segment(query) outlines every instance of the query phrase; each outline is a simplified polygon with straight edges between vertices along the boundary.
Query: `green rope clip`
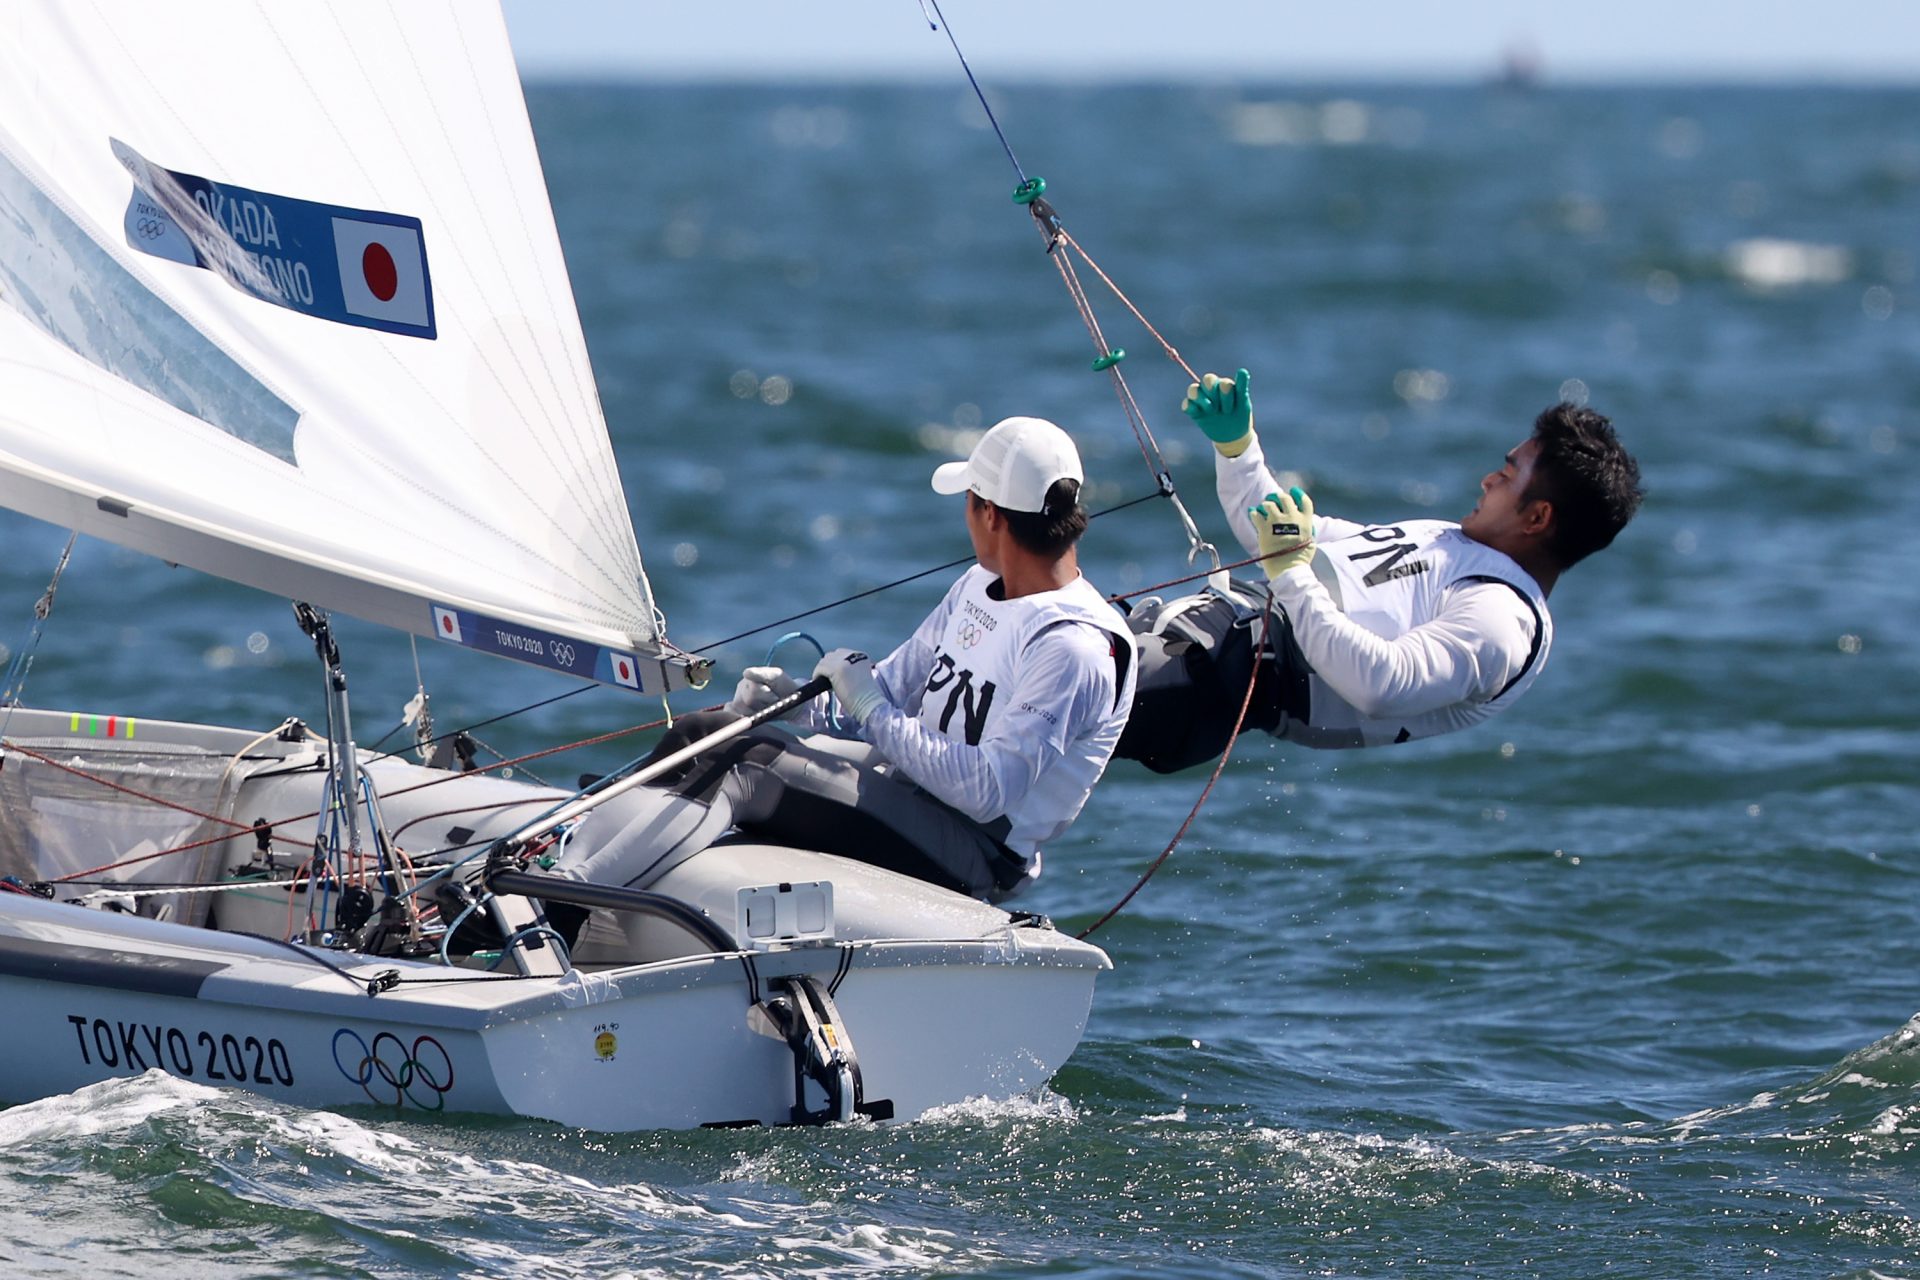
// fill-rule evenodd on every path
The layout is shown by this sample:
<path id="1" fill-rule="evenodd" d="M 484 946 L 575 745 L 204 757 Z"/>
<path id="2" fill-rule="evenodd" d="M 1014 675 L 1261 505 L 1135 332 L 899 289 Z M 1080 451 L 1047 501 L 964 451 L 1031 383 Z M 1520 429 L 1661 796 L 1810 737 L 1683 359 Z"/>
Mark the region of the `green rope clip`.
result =
<path id="1" fill-rule="evenodd" d="M 1035 177 L 1025 180 L 1014 192 L 1012 198 L 1014 202 L 1022 204 L 1030 204 L 1045 192 L 1046 186 L 1044 179 L 1039 177 Z"/>
<path id="2" fill-rule="evenodd" d="M 1105 355 L 1094 360 L 1091 366 L 1092 370 L 1096 372 L 1108 369 L 1124 360 L 1126 356 L 1125 350 L 1117 348 Z"/>

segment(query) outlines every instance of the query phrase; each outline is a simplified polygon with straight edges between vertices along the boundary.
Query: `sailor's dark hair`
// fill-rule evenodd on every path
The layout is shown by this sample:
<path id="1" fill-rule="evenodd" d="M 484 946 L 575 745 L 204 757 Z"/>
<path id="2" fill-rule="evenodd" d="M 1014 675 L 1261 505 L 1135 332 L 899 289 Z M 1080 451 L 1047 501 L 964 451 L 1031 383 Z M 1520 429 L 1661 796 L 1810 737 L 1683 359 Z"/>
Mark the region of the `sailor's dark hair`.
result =
<path id="1" fill-rule="evenodd" d="M 1087 529 L 1089 516 L 1079 501 L 1080 481 L 1062 477 L 1048 489 L 1042 512 L 1013 511 L 993 503 L 1006 520 L 1015 543 L 1027 551 L 1046 557 L 1058 557 L 1072 548 Z M 968 501 L 984 503 L 988 501 L 969 491 Z"/>
<path id="2" fill-rule="evenodd" d="M 1545 499 L 1553 505 L 1554 520 L 1547 547 L 1563 570 L 1610 544 L 1636 513 L 1644 495 L 1638 464 L 1619 441 L 1608 418 L 1588 408 L 1563 401 L 1543 411 L 1534 422 L 1532 438 L 1540 447 L 1523 501 Z"/>

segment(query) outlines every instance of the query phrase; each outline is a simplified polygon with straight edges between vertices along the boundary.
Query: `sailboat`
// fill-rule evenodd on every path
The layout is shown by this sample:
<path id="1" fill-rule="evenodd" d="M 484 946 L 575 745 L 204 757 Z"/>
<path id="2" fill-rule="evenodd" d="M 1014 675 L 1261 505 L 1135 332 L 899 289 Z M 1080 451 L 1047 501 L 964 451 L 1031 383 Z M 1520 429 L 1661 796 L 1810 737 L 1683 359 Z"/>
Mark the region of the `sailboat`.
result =
<path id="1" fill-rule="evenodd" d="M 229 728 L 79 709 L 0 708 L 0 1008 L 0 1101 L 24 1101 L 151 1070 L 300 1104 L 507 1114 L 602 1130 L 912 1118 L 946 1103 L 1032 1091 L 1051 1077 L 1083 1035 L 1104 953 L 1047 925 L 851 859 L 753 842 L 636 770 L 573 792 L 356 748 L 332 612 L 654 698 L 707 682 L 708 662 L 670 643 L 646 577 L 601 410 L 505 26 L 497 10 L 469 2 L 166 5 L 28 0 L 0 9 L 0 504 L 48 522 L 296 602 L 328 690 L 324 716 Z"/>

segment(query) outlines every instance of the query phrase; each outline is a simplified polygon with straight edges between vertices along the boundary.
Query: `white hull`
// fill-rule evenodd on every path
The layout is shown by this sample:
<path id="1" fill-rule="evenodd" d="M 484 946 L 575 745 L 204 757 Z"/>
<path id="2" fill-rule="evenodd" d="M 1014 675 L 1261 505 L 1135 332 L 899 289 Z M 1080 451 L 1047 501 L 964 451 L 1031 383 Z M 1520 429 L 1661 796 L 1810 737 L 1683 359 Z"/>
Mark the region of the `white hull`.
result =
<path id="1" fill-rule="evenodd" d="M 532 1117 L 604 1131 L 787 1122 L 827 1101 L 818 1085 L 796 1082 L 795 1053 L 764 1012 L 778 979 L 805 975 L 828 994 L 857 1057 L 866 1113 L 899 1121 L 968 1097 L 1009 1097 L 1041 1086 L 1069 1056 L 1083 1032 L 1103 952 L 1044 926 L 1017 923 L 1003 912 L 877 868 L 805 851 L 735 844 L 692 853 L 653 877 L 649 887 L 689 902 L 730 930 L 733 895 L 744 885 L 828 879 L 834 884 L 836 925 L 832 939 L 709 955 L 674 925 L 648 920 L 624 937 L 602 920 L 598 945 L 582 940 L 578 954 L 629 952 L 645 961 L 520 976 L 315 947 L 8 893 L 0 894 L 0 1005 L 9 1011 L 9 1034 L 0 1040 L 0 1097 L 16 1103 L 155 1068 L 205 1084 L 244 1088 L 306 1106 L 386 1105 L 407 1112 L 476 1112 Z M 464 777 L 384 804 L 392 827 L 516 784 Z M 290 918 L 285 887 L 264 886 L 217 898 L 211 918 L 257 924 Z M 269 798 L 292 807 L 316 775 L 288 775 L 283 761 L 261 771 L 281 776 L 239 786 L 226 810 L 255 816 Z M 141 724 L 150 742 L 232 732 Z M 372 769 L 385 787 L 432 772 L 396 763 Z M 220 847 L 227 867 L 253 842 L 244 836 Z M 366 985 L 385 973 L 401 980 L 371 996 Z M 55 723 L 43 713 L 22 713 L 28 730 Z M 505 809 L 501 822 L 527 817 L 526 809 Z"/>

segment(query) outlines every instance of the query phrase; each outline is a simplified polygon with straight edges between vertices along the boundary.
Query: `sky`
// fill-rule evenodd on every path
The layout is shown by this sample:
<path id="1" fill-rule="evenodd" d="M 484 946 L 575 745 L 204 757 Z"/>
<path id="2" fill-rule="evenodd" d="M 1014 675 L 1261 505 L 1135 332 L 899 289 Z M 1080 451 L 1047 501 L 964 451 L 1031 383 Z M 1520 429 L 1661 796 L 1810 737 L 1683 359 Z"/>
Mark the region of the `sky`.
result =
<path id="1" fill-rule="evenodd" d="M 1483 78 L 1497 70 L 1511 50 L 1532 56 L 1548 82 L 1671 80 L 1920 83 L 1920 0 L 1328 0 L 1311 6 L 1292 0 L 941 0 L 940 6 L 977 74 L 988 80 L 1129 78 L 1195 81 L 1283 77 L 1454 80 Z M 929 79 L 957 74 L 950 45 L 929 27 L 918 0 L 503 0 L 522 72 L 530 78 L 607 75 L 647 79 Z"/>

